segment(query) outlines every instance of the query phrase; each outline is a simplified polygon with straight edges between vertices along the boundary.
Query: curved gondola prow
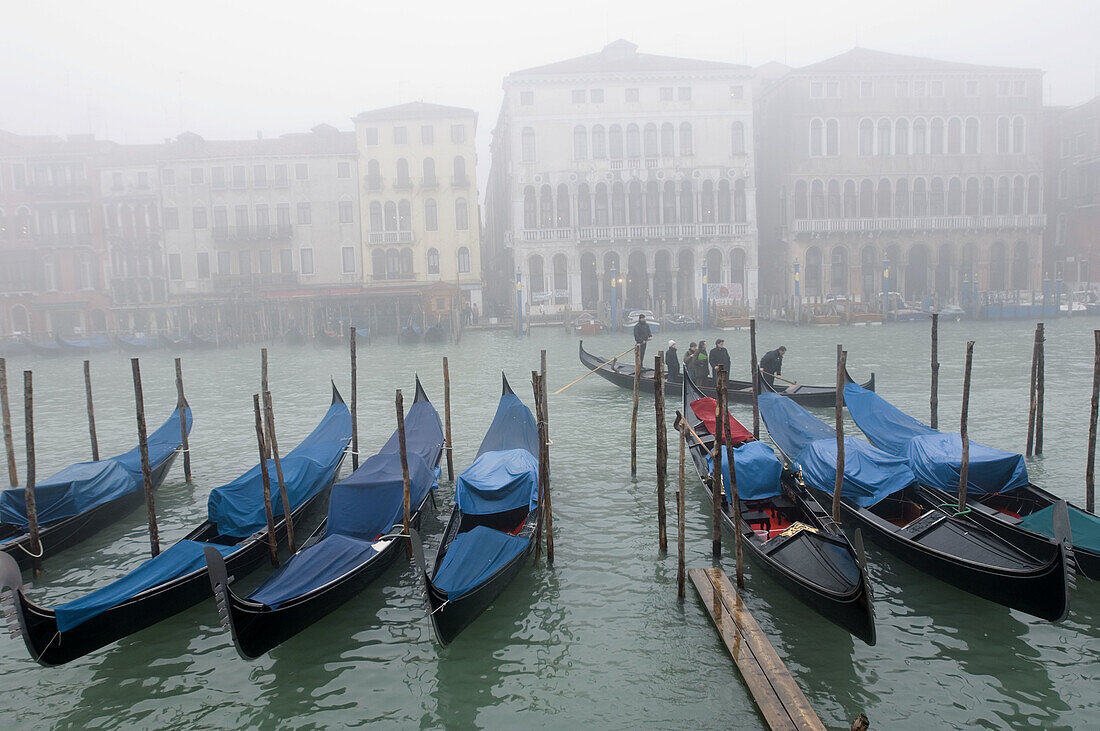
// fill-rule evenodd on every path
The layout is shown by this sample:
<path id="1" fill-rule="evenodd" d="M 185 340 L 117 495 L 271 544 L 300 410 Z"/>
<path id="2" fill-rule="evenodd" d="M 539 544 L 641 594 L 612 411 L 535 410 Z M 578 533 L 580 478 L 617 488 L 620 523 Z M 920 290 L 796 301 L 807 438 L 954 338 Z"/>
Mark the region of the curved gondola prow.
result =
<path id="1" fill-rule="evenodd" d="M 414 374 L 415 382 L 415 392 L 414 403 L 423 402 L 431 402 L 419 378 L 418 374 Z"/>
<path id="2" fill-rule="evenodd" d="M 23 589 L 22 573 L 16 560 L 6 552 L 0 552 L 0 603 L 7 621 L 9 632 L 13 638 L 18 635 L 22 637 L 30 655 L 38 660 L 39 656 L 32 642 L 23 608 L 21 597 Z"/>
<path id="3" fill-rule="evenodd" d="M 502 370 L 501 374 L 502 378 L 502 391 L 501 395 L 503 396 L 514 393 L 509 383 L 503 370 Z"/>
<path id="4" fill-rule="evenodd" d="M 242 650 L 230 607 L 231 598 L 229 584 L 232 579 L 228 577 L 223 555 L 211 546 L 205 546 L 204 553 L 208 570 L 208 576 L 217 607 L 220 623 L 223 630 L 230 633 L 235 647 L 240 657 L 245 660 L 251 660 L 256 659 L 246 655 Z"/>
<path id="5" fill-rule="evenodd" d="M 683 376 L 682 399 L 682 412 L 687 423 L 698 432 L 702 422 L 691 408 L 691 403 L 699 399 L 707 398 L 688 373 L 685 372 Z"/>
<path id="6" fill-rule="evenodd" d="M 412 549 L 414 566 L 421 578 L 424 591 L 424 607 L 430 622 L 432 632 L 441 646 L 446 647 L 448 643 L 438 630 L 435 621 L 435 609 L 432 605 L 433 585 L 429 574 L 422 540 L 417 530 L 410 525 L 409 539 Z"/>
<path id="7" fill-rule="evenodd" d="M 332 387 L 332 399 L 330 405 L 334 405 L 338 403 L 346 403 L 337 388 L 334 381 L 330 379 Z"/>

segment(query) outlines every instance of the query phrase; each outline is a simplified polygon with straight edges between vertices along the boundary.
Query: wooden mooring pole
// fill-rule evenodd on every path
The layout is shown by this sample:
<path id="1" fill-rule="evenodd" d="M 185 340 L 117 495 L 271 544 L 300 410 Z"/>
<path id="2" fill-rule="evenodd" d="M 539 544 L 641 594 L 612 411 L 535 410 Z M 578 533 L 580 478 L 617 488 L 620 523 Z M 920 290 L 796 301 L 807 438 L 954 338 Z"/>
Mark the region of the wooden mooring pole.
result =
<path id="1" fill-rule="evenodd" d="M 17 467 L 13 441 L 13 432 L 10 409 L 6 365 L 6 358 L 0 358 L 0 417 L 2 417 L 3 437 L 5 446 L 9 479 L 9 483 L 13 488 L 18 485 Z"/>
<path id="2" fill-rule="evenodd" d="M 296 545 L 293 522 L 292 510 L 284 478 L 277 441 L 272 398 L 270 390 L 263 393 L 264 413 L 266 425 L 267 444 L 266 448 L 274 462 L 281 501 L 283 507 L 289 551 L 293 554 L 296 550 Z"/>
<path id="3" fill-rule="evenodd" d="M 160 554 L 159 539 L 148 451 L 147 433 L 139 358 L 131 358 L 131 363 L 135 394 L 136 413 L 143 484 L 148 517 L 151 554 L 154 558 Z"/>
<path id="4" fill-rule="evenodd" d="M 353 470 L 357 470 L 359 466 L 358 441 L 357 398 L 357 380 L 356 327 L 351 326 L 349 339 L 350 351 L 351 386 L 351 406 L 350 410 L 352 422 L 352 441 L 351 445 Z"/>
<path id="5" fill-rule="evenodd" d="M 734 518 L 735 573 L 737 588 L 744 588 L 743 530 L 740 518 L 740 510 L 734 447 L 728 407 L 728 393 L 724 388 L 723 392 L 726 400 L 722 407 L 724 416 L 721 427 L 725 434 L 725 443 L 728 469 L 730 476 L 731 513 Z"/>
<path id="6" fill-rule="evenodd" d="M 91 445 L 92 461 L 99 461 L 99 450 L 95 424 L 94 408 L 90 372 L 90 360 L 84 360 L 83 365 L 85 390 L 86 392 L 86 405 L 89 428 L 89 433 Z"/>
<path id="7" fill-rule="evenodd" d="M 721 509 L 723 486 L 723 479 L 722 470 L 724 430 L 720 428 L 716 428 L 712 457 L 712 556 L 716 558 L 721 557 Z M 723 410 L 727 381 L 727 376 L 724 367 L 720 366 L 715 369 L 715 377 L 717 397 L 716 416 L 716 424 L 720 425 L 724 417 Z"/>
<path id="8" fill-rule="evenodd" d="M 831 514 L 834 522 L 840 524 L 841 500 L 845 467 L 844 434 L 843 411 L 844 405 L 843 390 L 845 382 L 846 362 L 846 352 L 838 343 L 837 352 L 835 421 L 837 460 L 836 474 Z"/>
<path id="9" fill-rule="evenodd" d="M 635 367 L 633 383 L 632 417 L 631 422 L 631 476 L 637 476 L 637 427 L 638 405 L 641 376 L 641 356 L 640 345 L 636 344 L 634 348 L 634 357 Z"/>
<path id="10" fill-rule="evenodd" d="M 411 536 L 410 480 L 407 456 L 403 398 L 401 389 L 397 389 L 395 399 L 399 441 L 399 451 L 403 483 L 403 532 L 406 537 Z M 406 543 L 406 557 L 412 559 L 412 547 L 411 538 Z"/>
<path id="11" fill-rule="evenodd" d="M 1036 382 L 1036 409 L 1034 454 L 1039 457 L 1043 452 L 1044 414 L 1045 390 L 1045 329 L 1043 323 L 1039 323 L 1040 338 L 1038 344 L 1038 352 Z"/>
<path id="12" fill-rule="evenodd" d="M 1095 512 L 1094 487 L 1094 475 L 1098 412 L 1100 412 L 1100 330 L 1094 330 L 1094 367 L 1090 416 L 1085 485 L 1086 489 L 1086 511 Z"/>
<path id="13" fill-rule="evenodd" d="M 545 484 L 544 496 L 546 501 L 545 506 L 547 562 L 553 565 L 555 557 L 555 543 L 550 472 L 549 446 L 550 448 L 547 381 L 545 373 L 540 377 L 541 399 L 541 419 L 544 426 L 541 443 L 542 460 L 540 460 L 544 474 Z"/>
<path id="14" fill-rule="evenodd" d="M 931 338 L 931 383 L 930 406 L 930 425 L 932 429 L 938 429 L 938 389 L 940 364 L 938 360 L 938 335 L 939 313 L 932 313 Z"/>
<path id="15" fill-rule="evenodd" d="M 443 360 L 444 395 L 445 405 L 445 442 L 446 458 L 448 481 L 453 484 L 454 480 L 453 451 L 451 421 L 451 407 L 450 388 L 449 365 L 448 359 L 445 355 Z"/>
<path id="16" fill-rule="evenodd" d="M 663 373 L 663 355 L 659 353 L 655 355 L 654 382 L 654 396 L 656 424 L 656 465 L 657 505 L 659 541 L 659 550 L 663 553 L 667 552 L 666 511 L 667 447 L 667 428 L 665 410 Z"/>
<path id="17" fill-rule="evenodd" d="M 181 358 L 175 357 L 175 368 L 177 395 L 177 408 L 180 412 L 181 440 L 185 478 L 187 483 L 192 483 L 191 461 L 189 447 L 189 430 L 187 422 L 188 403 L 185 396 L 183 382 Z"/>
<path id="18" fill-rule="evenodd" d="M 755 317 L 750 320 L 750 347 L 751 367 L 752 375 L 751 379 L 753 392 L 752 398 L 753 414 L 753 435 L 754 439 L 759 439 L 759 428 L 760 420 L 758 396 L 760 389 L 759 387 L 760 377 L 756 345 L 756 326 Z"/>
<path id="19" fill-rule="evenodd" d="M 1029 457 L 1033 455 L 1034 446 L 1037 406 L 1037 382 L 1040 341 L 1042 334 L 1042 324 L 1037 324 L 1034 337 L 1029 386 L 1029 408 L 1025 456 Z"/>
<path id="20" fill-rule="evenodd" d="M 41 558 L 43 551 L 40 540 L 35 497 L 36 465 L 33 414 L 33 378 L 32 371 L 24 370 L 24 379 L 26 465 L 27 479 L 24 492 L 24 497 L 27 516 L 31 551 L 33 557 L 33 574 L 36 579 L 42 574 L 42 563 Z"/>
<path id="21" fill-rule="evenodd" d="M 532 370 L 531 374 L 534 404 L 534 412 L 539 442 L 539 452 L 538 456 L 539 462 L 537 496 L 538 513 L 536 519 L 536 529 L 535 560 L 541 559 L 542 553 L 543 528 L 545 513 L 545 486 L 542 479 L 542 452 L 543 432 L 541 420 L 541 381 L 538 371 Z"/>
<path id="22" fill-rule="evenodd" d="M 960 431 L 962 454 L 958 492 L 959 510 L 964 509 L 966 505 L 969 462 L 969 443 L 967 425 L 969 402 L 974 341 L 968 341 L 966 347 L 966 355 L 964 371 L 963 394 L 960 421 Z"/>
<path id="23" fill-rule="evenodd" d="M 268 371 L 268 352 L 266 347 L 261 349 L 261 386 L 260 393 L 262 398 L 267 398 L 263 396 L 269 392 Z M 271 459 L 271 436 L 269 432 L 265 432 L 265 440 L 264 444 L 265 452 L 265 459 Z M 269 424 L 265 422 L 265 429 L 269 429 Z M 316 340 L 313 345 L 316 347 Z"/>
<path id="24" fill-rule="evenodd" d="M 679 457 L 678 488 L 676 493 L 677 525 L 677 595 L 680 600 L 685 598 L 686 575 L 685 562 L 685 487 L 686 431 L 687 427 L 686 422 L 681 419 L 681 425 L 679 429 Z"/>
<path id="25" fill-rule="evenodd" d="M 255 425 L 262 482 L 262 493 L 264 502 L 268 536 L 267 540 L 271 564 L 274 568 L 279 565 L 277 542 L 275 531 L 273 511 L 271 503 L 270 477 L 268 467 L 266 440 L 261 412 L 259 394 L 253 394 L 254 406 Z"/>

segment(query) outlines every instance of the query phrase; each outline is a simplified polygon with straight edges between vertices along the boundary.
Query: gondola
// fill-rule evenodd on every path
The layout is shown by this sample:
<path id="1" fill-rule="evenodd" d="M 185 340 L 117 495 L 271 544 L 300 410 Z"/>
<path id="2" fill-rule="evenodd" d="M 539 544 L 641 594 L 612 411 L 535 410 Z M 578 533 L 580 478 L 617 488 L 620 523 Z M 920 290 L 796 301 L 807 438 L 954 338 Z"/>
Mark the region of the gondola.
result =
<path id="1" fill-rule="evenodd" d="M 59 343 L 55 340 L 36 342 L 28 340 L 26 346 L 29 352 L 35 355 L 50 357 L 57 356 L 65 352 Z"/>
<path id="2" fill-rule="evenodd" d="M 239 577 L 248 573 L 269 555 L 260 468 L 258 464 L 232 482 L 212 490 L 208 502 L 208 519 L 184 538 L 117 581 L 80 598 L 57 607 L 43 607 L 30 602 L 23 593 L 20 575 L 13 563 L 0 554 L 0 589 L 7 587 L 14 591 L 1 593 L 13 636 L 21 634 L 32 657 L 43 665 L 59 665 L 82 656 L 176 614 L 212 596 L 203 549 L 209 545 L 223 554 L 227 570 Z M 338 470 L 350 440 L 351 420 L 347 407 L 333 385 L 332 402 L 321 422 L 298 446 L 281 459 L 293 519 L 297 520 L 324 497 Z M 277 482 L 272 476 L 272 502 L 276 539 L 283 542 L 287 534 Z M 273 476 L 274 461 L 268 461 Z"/>
<path id="3" fill-rule="evenodd" d="M 126 335 L 119 335 L 116 340 L 121 350 L 133 353 L 142 353 L 154 350 L 160 347 L 160 342 L 157 335 L 131 334 Z"/>
<path id="4" fill-rule="evenodd" d="M 607 363 L 607 359 L 592 355 L 585 350 L 581 341 L 579 348 L 580 361 L 584 367 L 612 383 L 628 390 L 633 390 L 634 372 L 633 356 L 629 355 L 621 362 Z M 783 394 L 801 405 L 808 407 L 827 407 L 835 404 L 836 394 L 835 386 L 788 386 L 775 386 L 774 391 Z M 727 398 L 730 403 L 752 404 L 752 382 L 729 379 L 727 383 Z M 666 393 L 672 396 L 681 394 L 683 386 L 682 373 L 676 376 L 666 375 Z M 639 386 L 643 392 L 653 393 L 653 369 L 643 367 Z M 709 397 L 717 397 L 714 385 L 697 384 L 698 388 Z M 875 388 L 875 377 L 872 372 L 870 379 L 862 386 L 872 392 Z M 850 375 L 845 374 L 849 381 L 854 382 Z"/>
<path id="5" fill-rule="evenodd" d="M 45 479 L 36 482 L 35 493 L 42 559 L 77 544 L 126 515 L 145 500 L 139 446 L 125 453 L 108 459 L 73 464 Z M 0 549 L 11 557 L 22 571 L 29 568 L 33 560 L 27 519 L 24 488 L 13 488 L 0 493 Z M 163 481 L 181 445 L 180 412 L 178 406 L 165 422 L 146 438 L 152 485 L 155 490 Z M 184 402 L 188 431 L 192 424 L 190 408 Z"/>
<path id="6" fill-rule="evenodd" d="M 906 462 L 853 437 L 845 437 L 845 464 L 841 504 L 846 515 L 884 549 L 924 571 L 973 594 L 1042 619 L 1059 622 L 1068 612 L 1069 578 L 1065 538 L 1068 521 L 1065 510 L 1056 511 L 1057 539 L 1046 557 L 1035 556 L 983 527 L 966 513 L 928 500 Z M 832 496 L 837 470 L 836 432 L 796 403 L 773 392 L 760 393 L 759 408 L 769 432 L 789 465 L 798 471 L 800 486 Z"/>
<path id="7" fill-rule="evenodd" d="M 1053 514 L 1060 499 L 1030 482 L 1023 456 L 982 445 L 970 440 L 968 457 L 967 504 L 971 517 L 1016 544 L 1031 545 L 1041 552 L 1054 536 Z M 856 424 L 877 448 L 906 459 L 922 485 L 939 502 L 956 502 L 961 466 L 961 436 L 957 433 L 944 433 L 934 430 L 901 411 L 878 395 L 849 384 L 845 388 L 845 402 Z M 1100 516 L 1067 502 L 1073 560 L 1078 574 L 1100 581 Z"/>
<path id="8" fill-rule="evenodd" d="M 857 529 L 856 549 L 810 492 L 795 489 L 793 472 L 785 471 L 771 447 L 757 440 L 730 414 L 729 434 L 732 438 L 744 550 L 773 579 L 813 609 L 868 644 L 874 646 L 876 639 L 872 594 L 866 574 L 861 535 Z M 682 413 L 694 434 L 688 438 L 692 462 L 709 497 L 713 499 L 712 475 L 716 400 L 705 396 L 688 376 L 684 380 Z M 724 497 L 722 501 L 723 524 L 732 535 L 734 529 L 728 447 L 723 453 Z"/>
<path id="9" fill-rule="evenodd" d="M 443 325 L 439 323 L 427 327 L 423 335 L 423 341 L 426 343 L 439 343 L 446 342 L 447 338 L 447 331 Z"/>
<path id="10" fill-rule="evenodd" d="M 502 394 L 493 420 L 483 439 L 474 461 L 456 480 L 454 507 L 438 549 L 432 571 L 428 573 L 419 534 L 412 530 L 413 552 L 427 591 L 427 610 L 439 642 L 446 646 L 487 608 L 523 568 L 535 546 L 538 505 L 538 430 L 530 411 L 514 393 L 502 374 Z"/>
<path id="11" fill-rule="evenodd" d="M 352 475 L 332 487 L 327 517 L 289 560 L 247 597 L 240 597 L 230 588 L 226 561 L 214 547 L 204 548 L 211 581 L 223 627 L 230 631 L 239 654 L 246 659 L 258 657 L 319 620 L 363 590 L 393 563 L 406 544 L 401 538 L 403 513 L 403 476 L 396 430 L 382 449 L 365 461 Z M 409 469 L 411 522 L 416 525 L 436 483 L 444 439 L 439 417 L 417 378 L 415 399 L 405 419 L 407 465 Z"/>
<path id="12" fill-rule="evenodd" d="M 422 329 L 417 324 L 410 324 L 402 327 L 399 336 L 399 343 L 404 344 L 416 344 L 422 342 L 424 337 Z"/>
<path id="13" fill-rule="evenodd" d="M 321 348 L 328 348 L 339 347 L 342 342 L 342 335 L 338 330 L 319 330 L 315 335 L 314 342 L 316 347 Z"/>
<path id="14" fill-rule="evenodd" d="M 188 348 L 191 346 L 191 337 L 180 335 L 176 336 L 167 334 L 162 334 L 160 338 L 165 347 L 176 350 L 180 350 Z"/>
<path id="15" fill-rule="evenodd" d="M 104 335 L 93 335 L 85 338 L 74 338 L 70 339 L 58 337 L 57 341 L 62 351 L 72 353 L 84 354 L 94 351 L 104 351 L 108 350 L 112 347 L 112 343 L 110 339 Z"/>

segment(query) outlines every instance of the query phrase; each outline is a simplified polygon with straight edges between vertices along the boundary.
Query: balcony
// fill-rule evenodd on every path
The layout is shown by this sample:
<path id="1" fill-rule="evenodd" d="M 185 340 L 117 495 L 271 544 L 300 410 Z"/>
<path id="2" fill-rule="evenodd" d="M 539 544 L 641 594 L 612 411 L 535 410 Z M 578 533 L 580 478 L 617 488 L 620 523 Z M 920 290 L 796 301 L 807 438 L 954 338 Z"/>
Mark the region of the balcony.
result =
<path id="1" fill-rule="evenodd" d="M 368 244 L 407 244 L 413 242 L 413 232 L 408 230 L 396 231 L 372 232 L 368 233 Z"/>
<path id="2" fill-rule="evenodd" d="M 394 190 L 409 190 L 413 187 L 412 182 L 410 178 L 399 178 L 394 181 L 393 186 Z"/>
<path id="3" fill-rule="evenodd" d="M 217 243 L 234 242 L 275 241 L 291 241 L 293 234 L 293 227 L 289 224 L 279 224 L 277 225 L 258 225 L 227 227 L 216 227 L 212 229 L 213 241 Z"/>
<path id="4" fill-rule="evenodd" d="M 522 233 L 522 240 L 527 243 L 577 240 L 585 242 L 640 241 L 651 240 L 658 241 L 747 236 L 753 231 L 750 223 L 740 222 L 738 223 L 708 223 L 686 224 L 594 226 L 584 226 L 573 228 L 524 229 Z"/>
<path id="5" fill-rule="evenodd" d="M 372 275 L 371 280 L 376 283 L 381 282 L 392 282 L 397 281 L 401 282 L 410 281 L 415 281 L 418 275 L 414 272 L 388 272 L 383 275 Z"/>
<path id="6" fill-rule="evenodd" d="M 375 177 L 367 176 L 365 179 L 366 190 L 369 192 L 380 192 L 382 189 L 382 179 L 379 177 Z"/>
<path id="7" fill-rule="evenodd" d="M 966 231 L 1012 229 L 1042 229 L 1046 224 L 1046 214 L 967 216 L 906 217 L 828 219 L 802 219 L 793 221 L 791 228 L 794 233 L 857 233 Z"/>
<path id="8" fill-rule="evenodd" d="M 239 290 L 296 286 L 299 282 L 299 273 L 293 272 L 289 273 L 282 273 L 260 274 L 233 276 L 216 276 L 212 279 L 214 291 L 235 291 Z"/>
<path id="9" fill-rule="evenodd" d="M 469 180 L 468 176 L 452 176 L 451 181 L 452 187 L 459 188 L 464 188 L 469 186 Z"/>
<path id="10" fill-rule="evenodd" d="M 421 188 L 427 190 L 434 190 L 438 188 L 438 179 L 434 177 L 423 179 L 421 183 Z"/>
<path id="11" fill-rule="evenodd" d="M 63 199 L 89 197 L 92 193 L 92 186 L 86 182 L 76 182 L 74 183 L 48 184 L 34 184 L 26 187 L 25 191 L 28 196 L 39 198 L 54 199 Z"/>

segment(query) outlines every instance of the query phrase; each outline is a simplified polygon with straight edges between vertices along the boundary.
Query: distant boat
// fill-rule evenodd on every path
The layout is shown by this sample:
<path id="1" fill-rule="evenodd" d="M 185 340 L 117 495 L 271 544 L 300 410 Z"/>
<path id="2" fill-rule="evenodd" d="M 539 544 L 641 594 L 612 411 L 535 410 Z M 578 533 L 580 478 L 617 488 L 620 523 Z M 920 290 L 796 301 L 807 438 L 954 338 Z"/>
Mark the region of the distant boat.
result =
<path id="1" fill-rule="evenodd" d="M 62 350 L 67 352 L 84 353 L 91 351 L 102 351 L 110 349 L 112 346 L 111 340 L 104 335 L 93 335 L 87 338 L 69 339 L 59 337 L 57 341 Z"/>
<path id="2" fill-rule="evenodd" d="M 161 344 L 157 335 L 131 334 L 127 335 L 118 335 L 117 341 L 121 349 L 130 352 L 144 352 L 158 348 Z"/>
<path id="3" fill-rule="evenodd" d="M 424 342 L 429 343 L 437 343 L 446 342 L 447 338 L 447 332 L 443 325 L 437 323 L 427 328 L 424 333 L 423 338 Z"/>

